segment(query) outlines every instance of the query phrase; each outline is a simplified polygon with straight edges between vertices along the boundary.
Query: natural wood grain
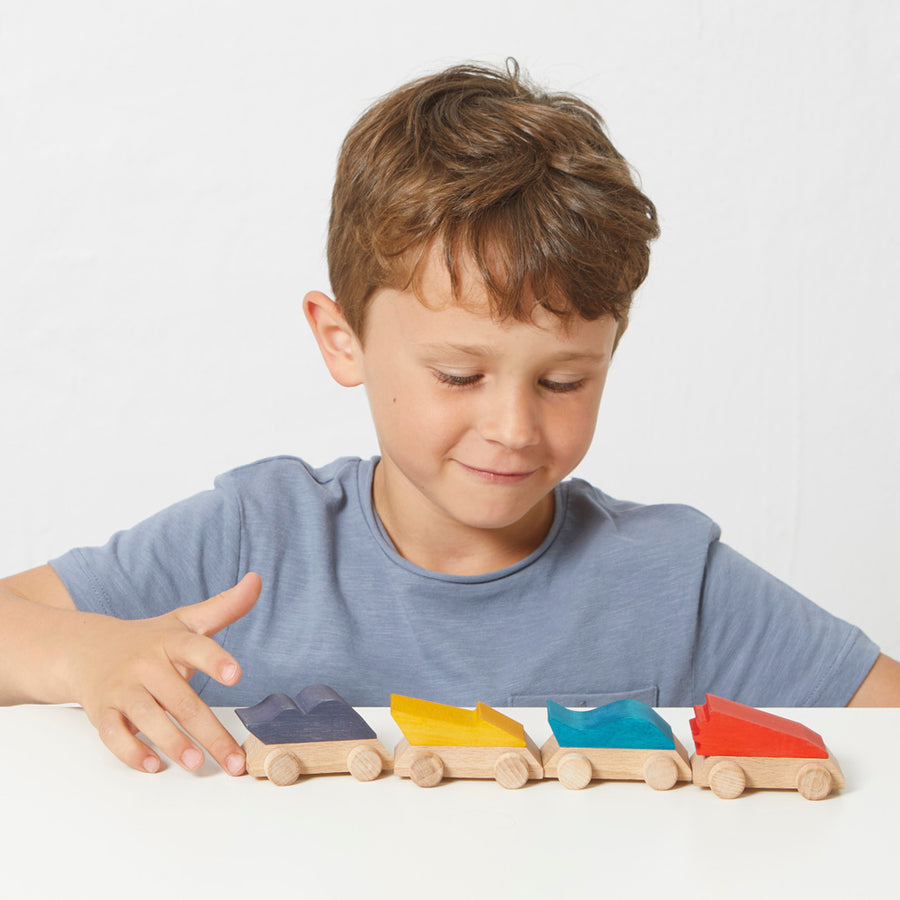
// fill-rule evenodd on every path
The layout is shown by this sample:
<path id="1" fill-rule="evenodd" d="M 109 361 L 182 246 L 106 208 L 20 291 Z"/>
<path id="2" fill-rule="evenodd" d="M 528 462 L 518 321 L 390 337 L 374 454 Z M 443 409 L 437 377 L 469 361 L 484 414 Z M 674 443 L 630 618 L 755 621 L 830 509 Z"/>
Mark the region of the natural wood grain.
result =
<path id="1" fill-rule="evenodd" d="M 465 747 L 452 745 L 440 746 L 411 745 L 405 738 L 398 743 L 394 755 L 394 773 L 402 777 L 408 777 L 421 786 L 432 786 L 444 778 L 493 778 L 506 787 L 513 788 L 522 786 L 527 780 L 541 779 L 543 775 L 540 752 L 530 737 L 525 734 L 526 747 Z M 522 767 L 512 761 L 512 757 L 521 760 L 527 773 L 525 781 L 521 781 Z M 435 757 L 440 763 L 441 778 L 436 777 Z M 427 785 L 421 779 L 430 772 Z"/>
<path id="2" fill-rule="evenodd" d="M 678 782 L 679 769 L 671 755 L 664 755 L 660 753 L 648 758 L 642 767 L 643 779 L 652 789 L 661 791 L 671 789 Z"/>
<path id="3" fill-rule="evenodd" d="M 384 761 L 377 751 L 371 747 L 357 744 L 350 752 L 347 757 L 347 764 L 350 774 L 359 781 L 365 782 L 373 780 L 379 776 L 384 768 Z"/>
<path id="4" fill-rule="evenodd" d="M 394 761 L 379 739 L 340 741 L 306 742 L 287 744 L 265 744 L 253 735 L 249 735 L 242 746 L 247 757 L 247 773 L 258 778 L 266 777 L 278 784 L 294 783 L 300 775 L 343 773 L 351 772 L 359 781 L 373 780 L 382 770 L 391 768 Z M 266 766 L 281 774 L 277 774 L 278 781 L 271 777 Z M 284 781 L 294 769 L 296 773 L 291 781 Z"/>
<path id="5" fill-rule="evenodd" d="M 746 788 L 781 789 L 797 790 L 808 799 L 814 800 L 826 798 L 833 790 L 845 787 L 844 776 L 836 759 L 829 753 L 826 759 L 801 759 L 789 757 L 755 757 L 733 756 L 728 757 L 695 755 L 691 760 L 694 784 L 704 787 L 710 787 L 716 795 L 724 799 L 735 799 Z"/>
<path id="6" fill-rule="evenodd" d="M 579 790 L 584 788 L 589 784 L 593 777 L 592 765 L 589 759 L 580 752 L 568 752 L 559 759 L 556 765 L 556 771 L 558 779 L 565 787 L 571 790 Z M 545 765 L 545 775 L 548 769 Z"/>
<path id="7" fill-rule="evenodd" d="M 688 753 L 678 739 L 674 738 L 675 750 L 632 748 L 560 748 L 554 735 L 542 745 L 541 752 L 545 778 L 557 778 L 567 787 L 574 789 L 586 786 L 589 780 L 645 780 L 654 789 L 665 790 L 673 786 L 678 781 L 690 781 L 692 777 Z M 572 762 L 574 756 L 584 759 L 590 767 L 590 779 L 585 780 L 585 764 Z"/>
<path id="8" fill-rule="evenodd" d="M 493 765 L 493 771 L 494 779 L 503 787 L 507 789 L 519 789 L 528 781 L 529 775 L 528 766 L 522 756 L 514 752 L 507 752 L 500 756 Z"/>
<path id="9" fill-rule="evenodd" d="M 410 756 L 409 761 L 409 776 L 416 785 L 424 788 L 435 787 L 443 780 L 444 772 L 444 766 L 440 756 L 435 753 L 426 751 L 421 751 Z M 395 773 L 402 776 L 403 772 L 397 772 L 395 763 Z"/>

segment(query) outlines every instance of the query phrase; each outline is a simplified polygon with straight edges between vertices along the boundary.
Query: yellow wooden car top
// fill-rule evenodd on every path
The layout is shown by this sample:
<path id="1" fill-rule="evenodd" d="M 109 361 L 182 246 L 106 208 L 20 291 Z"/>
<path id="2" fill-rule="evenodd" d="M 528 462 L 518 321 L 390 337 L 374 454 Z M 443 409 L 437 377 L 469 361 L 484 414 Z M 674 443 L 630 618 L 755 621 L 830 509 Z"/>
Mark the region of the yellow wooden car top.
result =
<path id="1" fill-rule="evenodd" d="M 524 728 L 522 724 L 500 713 L 488 705 L 479 702 L 474 710 L 393 694 L 391 698 L 391 714 L 411 745 L 425 746 L 526 747 Z"/>

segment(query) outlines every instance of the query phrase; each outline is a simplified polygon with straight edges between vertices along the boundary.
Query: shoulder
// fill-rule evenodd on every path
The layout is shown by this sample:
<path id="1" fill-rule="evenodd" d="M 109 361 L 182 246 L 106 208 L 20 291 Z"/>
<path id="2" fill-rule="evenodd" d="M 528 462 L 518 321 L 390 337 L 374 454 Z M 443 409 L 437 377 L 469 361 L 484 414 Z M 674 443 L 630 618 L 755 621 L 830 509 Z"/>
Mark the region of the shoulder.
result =
<path id="1" fill-rule="evenodd" d="M 690 506 L 670 503 L 648 504 L 615 499 L 582 479 L 573 479 L 565 483 L 567 490 L 566 516 L 559 542 L 568 558 L 578 559 L 595 577 L 620 580 L 623 596 L 631 597 L 639 585 L 657 597 L 698 596 L 712 547 L 718 542 L 720 531 L 718 525 L 708 516 Z"/>
<path id="2" fill-rule="evenodd" d="M 690 505 L 671 503 L 641 503 L 613 498 L 588 482 L 575 478 L 567 482 L 567 516 L 575 526 L 602 530 L 608 535 L 614 535 L 624 541 L 636 541 L 654 543 L 665 543 L 699 542 L 706 546 L 719 539 L 720 528 L 710 517 Z"/>
<path id="3" fill-rule="evenodd" d="M 280 455 L 259 460 L 233 469 L 218 476 L 215 481 L 216 488 L 235 490 L 240 493 L 267 491 L 280 492 L 287 488 L 304 491 L 340 490 L 350 484 L 356 484 L 362 468 L 372 464 L 357 457 L 342 457 L 324 466 L 316 467 L 304 460 L 294 456 Z"/>
<path id="4" fill-rule="evenodd" d="M 365 484 L 370 482 L 374 461 L 345 456 L 319 468 L 294 456 L 275 456 L 238 467 L 220 475 L 215 480 L 216 491 L 228 495 L 237 507 L 244 528 L 256 531 L 267 527 L 280 531 L 302 521 L 308 525 L 336 517 L 348 510 L 358 511 Z"/>

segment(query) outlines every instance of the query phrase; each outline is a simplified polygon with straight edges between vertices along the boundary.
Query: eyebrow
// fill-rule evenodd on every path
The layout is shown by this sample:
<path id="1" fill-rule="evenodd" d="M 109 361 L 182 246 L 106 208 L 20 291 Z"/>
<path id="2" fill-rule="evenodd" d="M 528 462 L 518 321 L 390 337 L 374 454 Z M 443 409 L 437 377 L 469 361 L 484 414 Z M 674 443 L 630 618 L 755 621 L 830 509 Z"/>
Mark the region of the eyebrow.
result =
<path id="1" fill-rule="evenodd" d="M 484 358 L 495 355 L 494 348 L 488 345 L 474 344 L 460 344 L 449 342 L 434 342 L 421 345 L 425 353 L 439 354 L 449 352 Z M 548 357 L 555 362 L 582 361 L 592 361 L 601 362 L 607 359 L 607 353 L 585 350 L 577 351 L 562 351 Z"/>

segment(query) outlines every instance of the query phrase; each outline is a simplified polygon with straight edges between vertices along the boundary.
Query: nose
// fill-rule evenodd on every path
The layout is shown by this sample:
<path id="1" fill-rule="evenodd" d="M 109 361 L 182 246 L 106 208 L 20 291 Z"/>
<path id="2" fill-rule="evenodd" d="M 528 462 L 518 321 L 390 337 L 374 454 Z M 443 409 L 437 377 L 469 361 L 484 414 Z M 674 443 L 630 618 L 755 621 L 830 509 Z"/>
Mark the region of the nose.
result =
<path id="1" fill-rule="evenodd" d="M 511 450 L 520 450 L 538 443 L 540 432 L 540 420 L 538 408 L 538 399 L 528 387 L 512 387 L 485 392 L 479 425 L 479 432 L 484 439 L 490 442 L 500 444 Z"/>

